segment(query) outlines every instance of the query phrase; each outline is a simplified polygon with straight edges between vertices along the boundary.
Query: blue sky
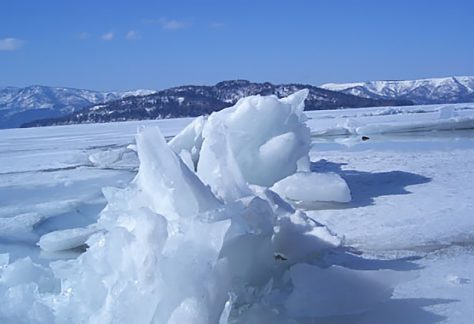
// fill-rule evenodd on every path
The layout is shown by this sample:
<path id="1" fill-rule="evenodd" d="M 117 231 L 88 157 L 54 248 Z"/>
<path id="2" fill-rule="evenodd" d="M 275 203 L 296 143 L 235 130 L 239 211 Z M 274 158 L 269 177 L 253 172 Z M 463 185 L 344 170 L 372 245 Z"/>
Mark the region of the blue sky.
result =
<path id="1" fill-rule="evenodd" d="M 383 79 L 406 79 L 460 75 L 474 75 L 474 0 L 399 0 L 395 1 L 371 0 L 253 0 L 189 1 L 111 0 L 6 0 L 0 2 L 0 86 L 23 86 L 37 84 L 105 90 L 144 88 L 159 89 L 182 84 L 209 84 L 228 79 L 249 79 L 253 81 L 294 82 L 315 84 Z"/>

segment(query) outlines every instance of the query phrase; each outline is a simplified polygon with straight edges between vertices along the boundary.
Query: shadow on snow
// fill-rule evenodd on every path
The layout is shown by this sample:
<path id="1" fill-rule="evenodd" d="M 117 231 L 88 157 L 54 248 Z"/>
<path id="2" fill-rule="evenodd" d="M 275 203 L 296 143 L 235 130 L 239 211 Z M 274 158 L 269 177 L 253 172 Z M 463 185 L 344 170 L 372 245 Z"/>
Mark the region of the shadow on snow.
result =
<path id="1" fill-rule="evenodd" d="M 341 167 L 348 164 L 344 163 L 336 163 L 322 159 L 316 162 L 311 162 L 311 171 L 316 172 L 333 172 L 339 174 L 347 183 L 351 191 L 352 201 L 346 204 L 327 204 L 319 206 L 315 209 L 329 208 L 334 209 L 342 209 L 360 207 L 372 205 L 375 197 L 390 195 L 395 195 L 410 194 L 411 192 L 406 189 L 407 186 L 428 183 L 433 179 L 420 175 L 403 171 L 398 171 L 378 172 L 374 173 L 354 170 L 345 170 Z"/>
<path id="2" fill-rule="evenodd" d="M 427 298 L 408 298 L 406 299 L 391 299 L 381 305 L 376 309 L 362 314 L 327 318 L 317 322 L 319 323 L 330 324 L 351 324 L 355 323 L 374 324 L 431 324 L 438 323 L 446 319 L 446 316 L 435 314 L 423 308 L 436 305 L 452 303 L 458 301 L 453 299 Z"/>
<path id="3" fill-rule="evenodd" d="M 352 201 L 346 204 L 334 203 L 320 203 L 309 206 L 298 205 L 298 207 L 313 209 L 346 209 L 366 206 L 374 204 L 374 198 L 381 196 L 411 194 L 405 187 L 429 182 L 433 179 L 417 174 L 401 171 L 378 172 L 374 173 L 352 170 L 346 170 L 342 168 L 347 163 L 336 163 L 323 159 L 311 163 L 311 172 L 333 172 L 339 174 L 347 183 L 352 193 Z M 332 323 L 345 324 L 349 323 L 426 324 L 437 323 L 447 318 L 424 309 L 425 307 L 456 302 L 452 299 L 428 298 L 408 298 L 404 299 L 392 299 L 382 304 L 376 309 L 362 314 L 346 316 L 339 316 L 322 319 L 321 323 Z M 318 266 L 325 267 L 332 265 L 338 265 L 357 270 L 381 270 L 385 269 L 406 272 L 423 268 L 415 262 L 421 257 L 409 257 L 394 259 L 366 259 L 361 256 L 362 253 L 349 247 L 344 247 L 323 258 L 323 264 L 319 263 Z"/>

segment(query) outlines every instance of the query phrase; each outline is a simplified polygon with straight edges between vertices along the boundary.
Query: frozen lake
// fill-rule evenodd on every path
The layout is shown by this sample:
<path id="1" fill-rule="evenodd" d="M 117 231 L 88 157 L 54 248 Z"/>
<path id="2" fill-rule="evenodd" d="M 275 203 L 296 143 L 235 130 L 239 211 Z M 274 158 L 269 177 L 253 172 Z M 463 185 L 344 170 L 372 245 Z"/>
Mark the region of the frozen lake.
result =
<path id="1" fill-rule="evenodd" d="M 364 257 L 378 260 L 373 263 L 361 263 L 359 267 L 389 268 L 401 271 L 411 270 L 418 274 L 416 278 L 397 287 L 392 300 L 378 309 L 363 315 L 340 320 L 342 322 L 379 323 L 382 314 L 386 323 L 468 323 L 474 312 L 472 305 L 474 294 L 473 272 L 474 266 L 474 168 L 474 130 L 427 131 L 419 125 L 439 125 L 440 106 L 420 106 L 392 112 L 375 109 L 311 112 L 308 123 L 313 133 L 310 155 L 312 170 L 320 172 L 335 172 L 345 179 L 352 193 L 352 202 L 345 204 L 299 205 L 311 216 L 345 239 L 345 244 L 355 249 Z M 40 251 L 36 244 L 42 235 L 51 231 L 88 225 L 95 222 L 98 214 L 106 203 L 101 188 L 110 186 L 123 187 L 135 176 L 138 165 L 137 155 L 126 147 L 133 143 L 137 128 L 143 126 L 159 126 L 165 137 L 173 136 L 188 124 L 192 119 L 154 121 L 0 130 L 0 253 L 10 253 L 10 261 L 27 256 L 40 263 L 47 264 L 52 260 L 77 256 L 81 251 L 54 254 Z M 357 123 L 360 130 L 371 129 L 368 140 L 362 140 L 363 131 L 340 133 L 341 125 L 350 125 L 349 119 Z M 452 110 L 459 110 L 455 117 L 470 118 L 472 106 L 453 105 Z M 457 122 L 452 113 L 441 121 Z M 376 132 L 389 124 L 391 132 Z M 404 132 L 411 128 L 416 127 L 417 132 Z"/>

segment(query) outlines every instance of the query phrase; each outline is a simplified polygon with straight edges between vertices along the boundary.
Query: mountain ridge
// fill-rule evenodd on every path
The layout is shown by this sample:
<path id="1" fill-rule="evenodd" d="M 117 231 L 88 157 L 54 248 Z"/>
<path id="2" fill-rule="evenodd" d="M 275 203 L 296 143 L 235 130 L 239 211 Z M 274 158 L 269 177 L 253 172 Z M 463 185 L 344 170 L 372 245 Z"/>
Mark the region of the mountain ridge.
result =
<path id="1" fill-rule="evenodd" d="M 408 101 L 390 100 L 384 100 L 364 98 L 323 89 L 310 85 L 292 83 L 288 84 L 273 84 L 269 82 L 256 83 L 245 80 L 226 80 L 210 86 L 188 85 L 166 89 L 144 96 L 129 97 L 102 104 L 94 105 L 61 118 L 52 118 L 24 124 L 24 127 L 66 124 L 103 122 L 182 117 L 192 117 L 213 112 L 235 104 L 240 98 L 251 95 L 267 95 L 274 94 L 281 98 L 304 88 L 309 89 L 309 95 L 305 103 L 306 110 L 327 109 L 333 109 L 349 107 L 362 107 L 396 105 L 408 105 L 413 103 Z"/>
<path id="2" fill-rule="evenodd" d="M 345 83 L 327 83 L 320 86 L 322 88 L 343 93 L 374 99 L 383 99 L 408 100 L 418 104 L 436 104 L 451 103 L 474 102 L 474 76 L 451 76 L 453 77 L 431 78 L 427 78 L 411 80 L 385 80 Z"/>
<path id="3" fill-rule="evenodd" d="M 110 91 L 104 92 L 91 90 L 70 88 L 66 87 L 53 87 L 36 85 L 25 87 L 4 87 L 0 88 L 0 128 L 18 127 L 23 123 L 43 118 L 56 117 L 62 116 L 92 105 L 119 99 L 135 95 L 142 95 L 154 93 L 156 91 L 143 89 L 127 91 Z"/>

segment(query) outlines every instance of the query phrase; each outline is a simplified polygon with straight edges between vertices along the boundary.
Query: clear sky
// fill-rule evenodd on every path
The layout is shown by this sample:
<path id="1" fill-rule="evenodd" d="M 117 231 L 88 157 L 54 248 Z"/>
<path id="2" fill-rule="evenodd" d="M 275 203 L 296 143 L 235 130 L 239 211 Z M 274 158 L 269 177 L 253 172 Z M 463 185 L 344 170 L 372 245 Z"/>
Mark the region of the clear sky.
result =
<path id="1" fill-rule="evenodd" d="M 105 90 L 119 90 L 141 88 L 159 89 L 182 84 L 211 84 L 224 80 L 241 78 L 258 81 L 310 83 L 316 85 L 328 82 L 345 82 L 384 79 L 408 79 L 457 75 L 474 75 L 474 0 L 252 0 L 187 0 L 152 1 L 148 0 L 0 0 L 0 86 L 23 86 L 35 84 Z"/>

